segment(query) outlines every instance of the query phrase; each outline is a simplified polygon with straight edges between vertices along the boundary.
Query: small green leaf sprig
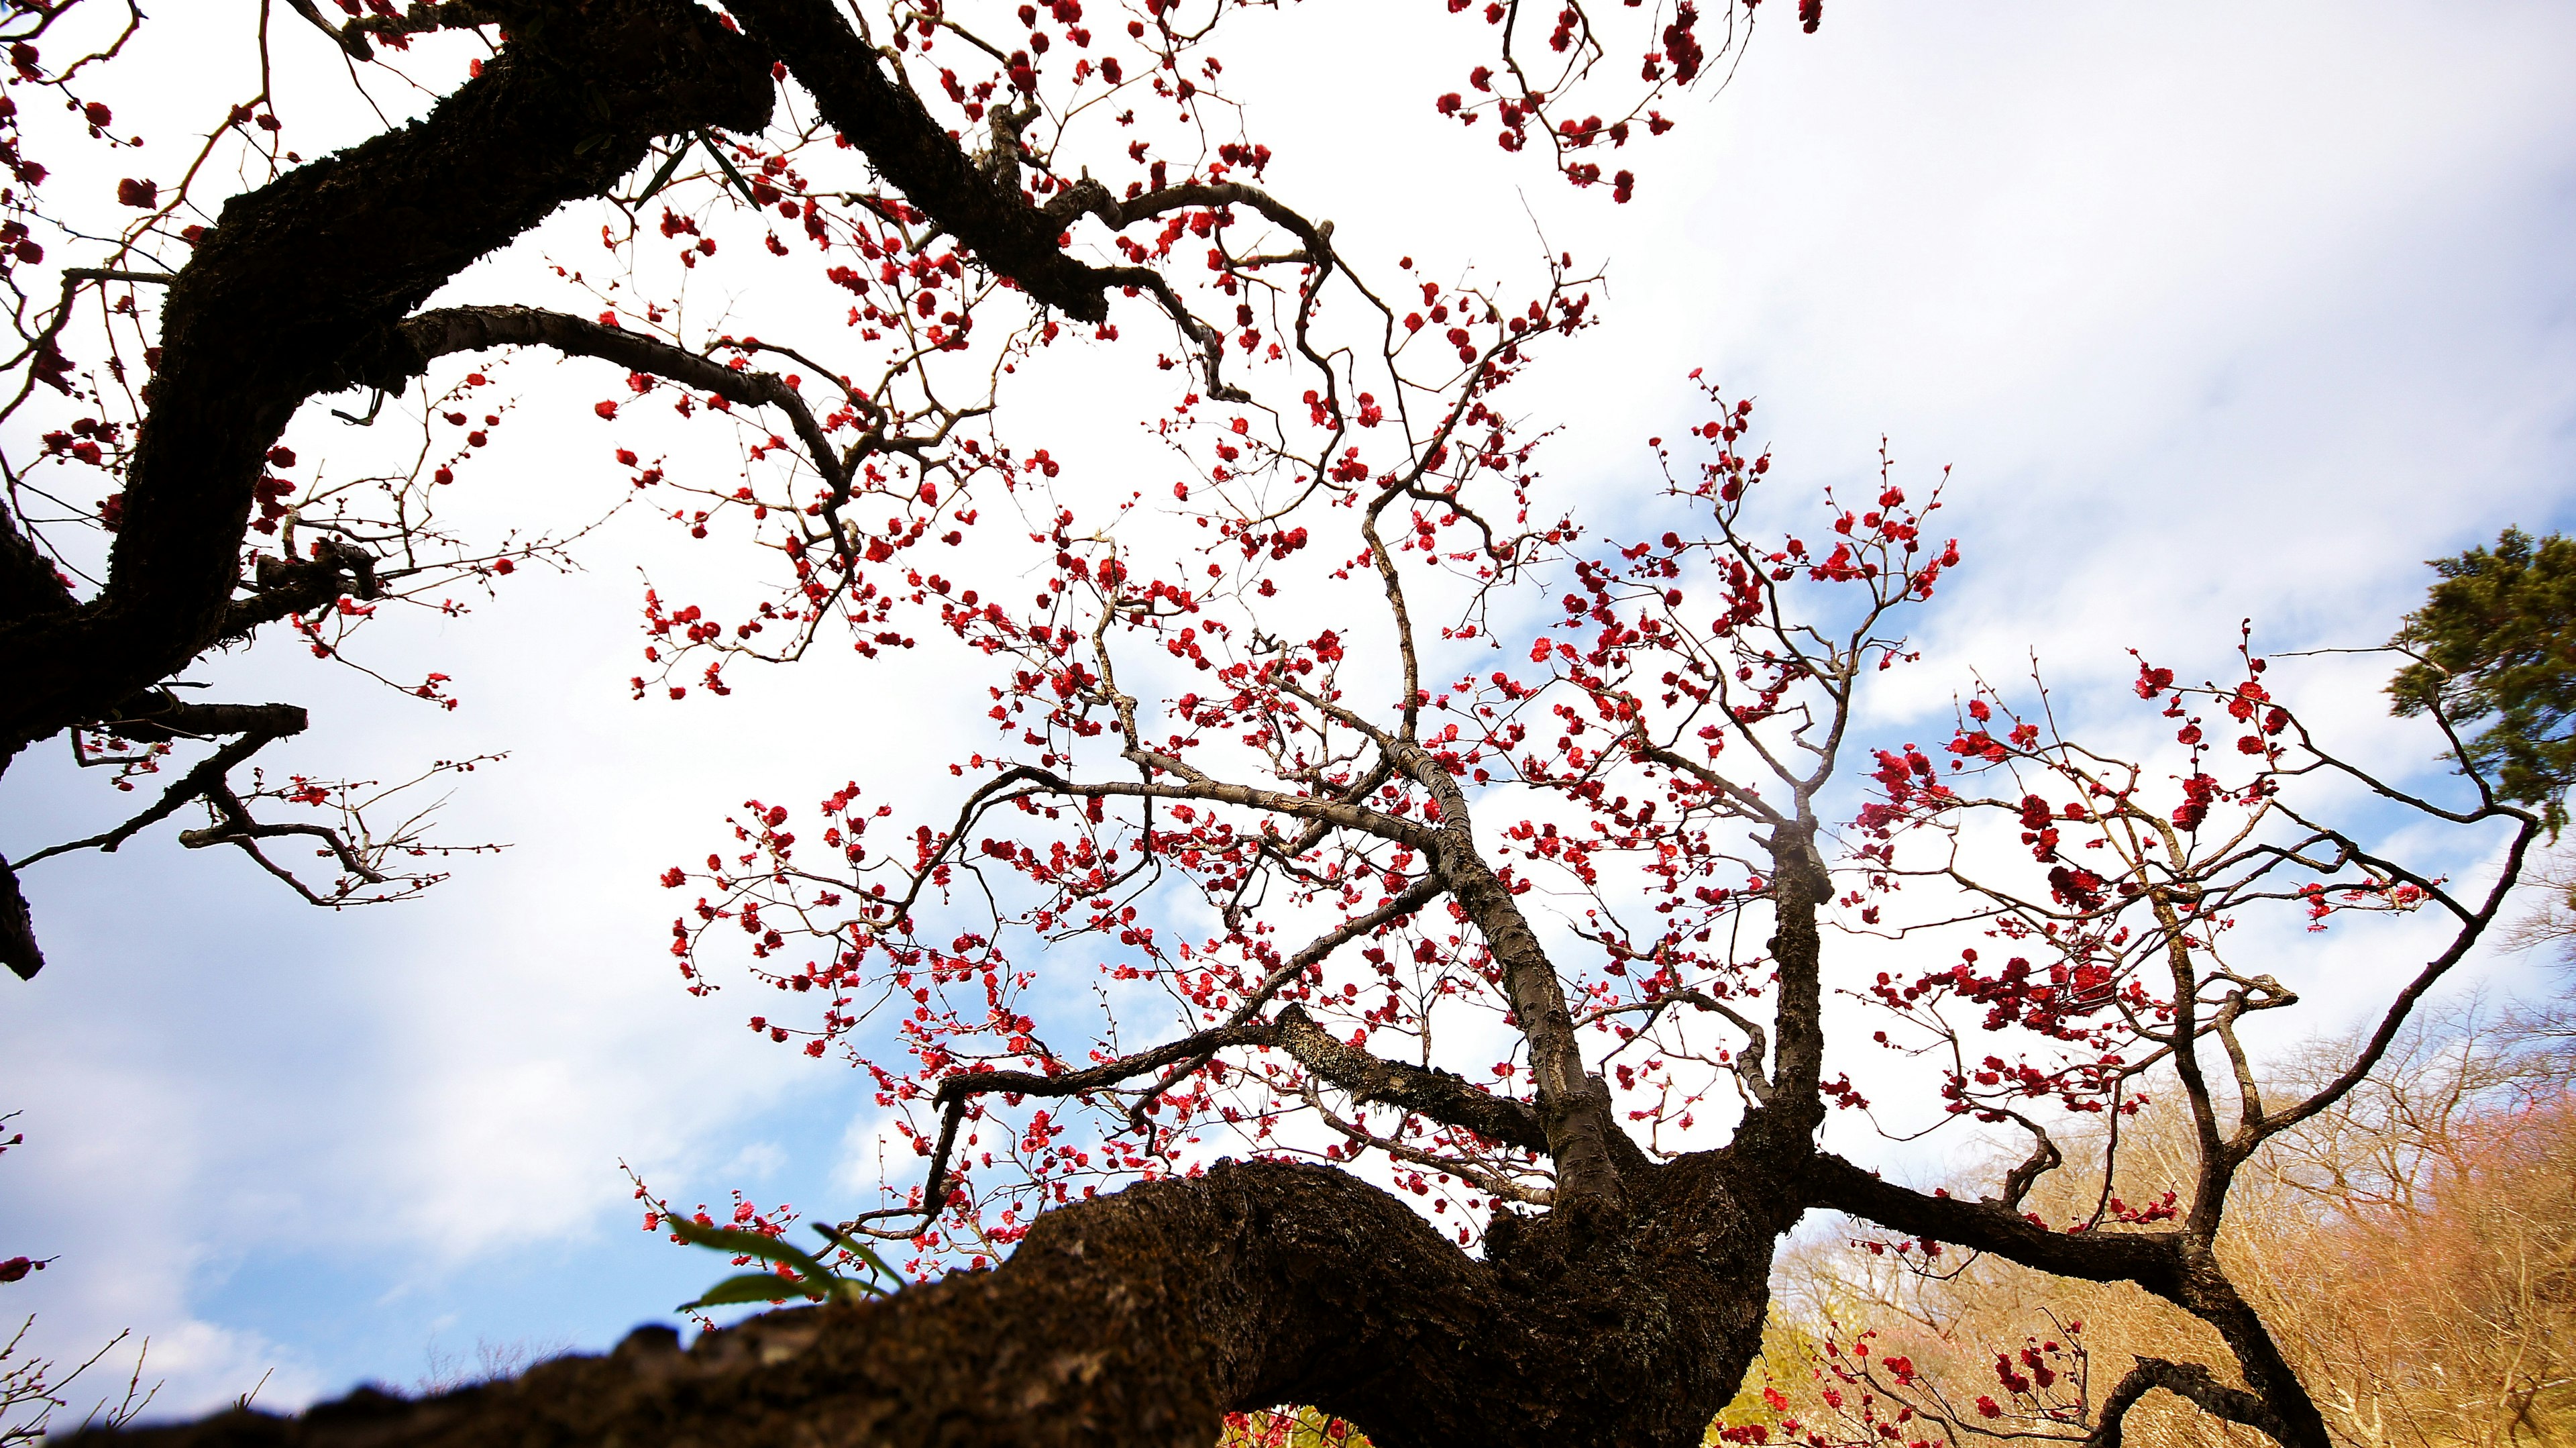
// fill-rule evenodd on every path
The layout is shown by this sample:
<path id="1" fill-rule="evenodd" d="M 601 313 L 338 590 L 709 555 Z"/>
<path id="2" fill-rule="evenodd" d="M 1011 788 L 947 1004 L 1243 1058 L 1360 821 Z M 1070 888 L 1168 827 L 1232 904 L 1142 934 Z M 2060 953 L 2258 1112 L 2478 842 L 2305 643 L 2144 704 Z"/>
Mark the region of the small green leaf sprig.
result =
<path id="1" fill-rule="evenodd" d="M 792 1278 L 773 1271 L 746 1272 L 723 1280 L 677 1310 L 692 1313 L 719 1306 L 781 1301 L 798 1295 L 815 1302 L 858 1301 L 891 1295 L 903 1280 L 876 1252 L 830 1225 L 811 1223 L 815 1231 L 865 1269 L 863 1276 L 844 1276 L 820 1259 L 780 1239 L 745 1230 L 707 1226 L 666 1209 L 662 1224 L 691 1244 L 737 1256 L 749 1256 L 788 1267 L 796 1275 Z"/>

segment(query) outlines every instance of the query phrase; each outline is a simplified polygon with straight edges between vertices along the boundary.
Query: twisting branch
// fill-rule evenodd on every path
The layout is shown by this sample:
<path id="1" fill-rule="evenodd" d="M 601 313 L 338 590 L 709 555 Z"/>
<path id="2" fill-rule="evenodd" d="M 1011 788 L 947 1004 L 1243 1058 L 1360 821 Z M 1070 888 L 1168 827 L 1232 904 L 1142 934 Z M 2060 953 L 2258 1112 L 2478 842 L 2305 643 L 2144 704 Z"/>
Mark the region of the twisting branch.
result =
<path id="1" fill-rule="evenodd" d="M 118 711 L 107 723 L 129 738 L 144 742 L 237 733 L 241 737 L 215 751 L 167 788 L 153 805 L 108 832 L 39 849 L 12 864 L 0 858 L 0 961 L 22 979 L 32 979 L 45 964 L 16 871 L 52 856 L 89 848 L 111 853 L 135 835 L 195 800 L 233 799 L 226 775 L 273 740 L 302 732 L 310 722 L 306 711 L 293 705 L 192 705 L 173 699 L 163 690 Z"/>
<path id="2" fill-rule="evenodd" d="M 1065 225 L 1084 215 L 1094 216 L 1113 231 L 1176 210 L 1244 205 L 1298 237 L 1302 249 L 1296 252 L 1248 259 L 1244 265 L 1294 262 L 1313 268 L 1304 282 L 1299 328 L 1302 337 L 1306 322 L 1304 311 L 1332 272 L 1336 259 L 1331 246 L 1332 222 L 1312 222 L 1258 188 L 1235 182 L 1186 182 L 1154 190 L 1121 202 L 1101 183 L 1086 176 L 1044 204 L 1042 214 Z M 1190 312 L 1162 274 L 1144 266 L 1096 268 L 1100 287 L 1135 287 L 1149 292 L 1200 352 L 1210 398 L 1222 401 L 1249 401 L 1249 395 L 1223 381 L 1224 334 Z"/>
<path id="3" fill-rule="evenodd" d="M 205 828 L 182 831 L 178 838 L 183 847 L 196 849 L 229 844 L 238 847 L 264 870 L 284 883 L 310 904 L 331 908 L 346 901 L 318 894 L 288 870 L 269 859 L 258 847 L 259 840 L 299 836 L 317 839 L 348 875 L 368 885 L 384 885 L 389 878 L 366 863 L 337 829 L 306 823 L 264 823 L 255 819 L 228 781 L 220 780 L 206 790 L 203 797 L 218 821 Z"/>
<path id="4" fill-rule="evenodd" d="M 918 1222 L 933 1218 L 942 1208 L 956 1133 L 972 1099 L 995 1094 L 1062 1098 L 1107 1090 L 1135 1077 L 1230 1047 L 1273 1047 L 1285 1050 L 1299 1065 L 1360 1101 L 1388 1104 L 1507 1145 L 1542 1151 L 1549 1144 L 1536 1112 L 1521 1102 L 1488 1094 L 1452 1073 L 1394 1062 L 1341 1042 L 1312 1021 L 1299 1006 L 1291 1005 L 1271 1022 L 1232 1023 L 1084 1070 L 1055 1075 L 1021 1072 L 974 1071 L 943 1079 L 934 1097 L 944 1114 L 919 1205 L 860 1214 L 842 1228 L 891 1240 L 914 1236 L 919 1226 L 887 1228 L 874 1224 L 890 1219 Z"/>
<path id="5" fill-rule="evenodd" d="M 46 847 L 19 860 L 19 868 L 68 852 L 91 849 L 112 853 L 135 835 L 192 802 L 224 789 L 227 773 L 274 740 L 302 732 L 308 725 L 307 711 L 294 705 L 275 704 L 263 706 L 174 706 L 172 713 L 194 707 L 226 708 L 238 714 L 231 728 L 212 726 L 206 732 L 241 732 L 241 737 L 214 752 L 169 786 L 153 805 L 114 828 L 90 837 Z M 186 728 L 146 716 L 147 722 L 163 729 Z"/>
<path id="6" fill-rule="evenodd" d="M 1368 936 L 1415 913 L 1443 893 L 1445 887 L 1436 875 L 1428 875 L 1374 910 L 1346 921 L 1308 944 L 1262 980 L 1232 1011 L 1225 1025 L 1234 1028 L 1252 1020 L 1280 990 L 1312 969 L 1345 943 Z M 1131 1129 L 1142 1130 L 1142 1107 L 1206 1065 L 1213 1057 L 1212 1051 L 1170 1067 L 1143 1096 L 1129 1115 Z"/>
<path id="7" fill-rule="evenodd" d="M 2121 1448 L 2127 1412 L 2148 1392 L 2160 1387 L 2180 1395 L 2211 1415 L 2256 1429 L 2283 1443 L 2296 1441 L 2286 1423 L 2257 1395 L 2219 1383 L 2205 1365 L 2140 1356 L 2105 1400 L 2093 1431 L 2083 1440 L 2085 1448 Z"/>
<path id="8" fill-rule="evenodd" d="M 2064 1157 L 2059 1147 L 2042 1127 L 2022 1113 L 2014 1112 L 2012 1118 L 2032 1134 L 2034 1145 L 2031 1154 L 2007 1172 L 1998 1201 L 2001 1206 L 2017 1210 L 2033 1185 L 2043 1176 L 2063 1164 Z"/>
<path id="9" fill-rule="evenodd" d="M 2458 964 L 2484 935 L 2519 880 L 2532 843 L 2541 832 L 2541 821 L 2529 812 L 2498 806 L 2493 813 L 2519 821 L 2498 878 L 2473 916 L 2456 933 L 2450 945 L 2428 962 L 2393 1000 L 2366 1045 L 2346 1070 L 2306 1099 L 2262 1118 L 2260 1128 L 2243 1131 L 2229 1153 L 2235 1161 L 2248 1157 L 2261 1142 L 2325 1110 L 2351 1091 L 2377 1067 L 2421 998 Z"/>
<path id="10" fill-rule="evenodd" d="M 832 490 L 835 502 L 845 501 L 856 458 L 841 458 L 798 390 L 777 374 L 735 369 L 651 337 L 561 313 L 520 306 L 481 306 L 437 309 L 406 319 L 381 343 L 357 354 L 349 363 L 349 382 L 388 390 L 420 374 L 432 359 L 454 353 L 517 345 L 545 346 L 566 354 L 593 357 L 710 393 L 740 405 L 773 407 L 786 414 L 805 454 Z M 856 557 L 856 548 L 833 511 L 834 544 L 846 559 Z"/>
<path id="11" fill-rule="evenodd" d="M 1108 314 L 1107 289 L 1120 284 L 1063 252 L 1057 243 L 1064 226 L 982 169 L 898 78 L 888 75 L 883 57 L 854 30 L 844 12 L 828 0 L 746 0 L 731 8 L 754 40 L 778 56 L 813 97 L 824 120 L 866 154 L 878 173 L 965 245 L 990 269 L 1009 278 L 1035 300 L 1082 321 L 1100 323 Z"/>
<path id="12" fill-rule="evenodd" d="M 1547 1150 L 1550 1142 L 1537 1110 L 1525 1103 L 1486 1092 L 1453 1073 L 1391 1061 L 1342 1042 L 1309 1019 L 1301 1008 L 1292 1005 L 1276 1019 L 1277 1043 L 1302 1066 L 1359 1101 L 1394 1106 L 1506 1145 L 1537 1151 Z"/>
<path id="13" fill-rule="evenodd" d="M 212 818 L 207 826 L 180 831 L 177 841 L 187 849 L 234 846 L 312 905 L 334 909 L 404 898 L 445 878 L 442 874 L 388 872 L 387 862 L 410 856 L 475 853 L 502 848 L 495 845 L 433 845 L 422 842 L 418 829 L 438 805 L 433 802 L 389 830 L 369 826 L 367 812 L 433 776 L 471 770 L 495 756 L 439 762 L 415 779 L 356 801 L 352 794 L 371 785 L 325 784 L 297 776 L 286 787 L 235 788 L 230 773 L 269 743 L 304 731 L 307 711 L 292 705 L 191 704 L 157 689 L 77 731 L 72 739 L 78 764 L 122 766 L 128 774 L 175 742 L 238 734 L 174 781 L 153 805 L 109 831 L 38 850 L 17 862 L 17 868 L 75 850 L 110 852 L 191 802 L 204 804 Z M 312 839 L 343 873 L 334 889 L 318 891 L 261 850 L 261 842 L 292 837 Z M 7 938 L 10 919 L 24 920 L 25 906 L 12 873 L 0 895 L 0 948 L 24 977 L 43 965 L 31 938 L 11 946 Z M 328 806 L 336 800 L 342 818 L 338 826 L 260 821 L 252 812 L 252 803 L 263 799 L 303 806 Z M 148 755 L 85 749 L 80 733 L 103 732 L 121 743 L 153 746 Z"/>
<path id="14" fill-rule="evenodd" d="M 602 195 L 644 158 L 656 137 L 713 124 L 739 130 L 764 125 L 774 96 L 768 58 L 701 8 L 668 0 L 630 0 L 617 6 L 550 7 L 541 35 L 524 34 L 418 122 L 302 167 L 231 201 L 195 244 L 162 309 L 163 359 L 126 469 L 126 513 L 103 589 L 62 616 L 0 617 L 0 671 L 20 684 L 0 699 L 0 748 L 47 737 L 151 686 L 223 637 L 240 569 L 239 549 L 267 453 L 304 400 L 347 382 L 350 355 L 375 346 L 452 277 L 576 198 Z"/>
<path id="15" fill-rule="evenodd" d="M 364 601 L 379 598 L 383 592 L 377 578 L 377 559 L 363 549 L 326 535 L 312 541 L 309 558 L 261 555 L 254 570 L 255 593 L 234 601 L 226 612 L 222 640 L 244 640 L 265 623 L 326 608 L 345 596 Z"/>
<path id="16" fill-rule="evenodd" d="M 1574 1019 L 1577 1029 L 1614 1015 L 1644 1012 L 1648 1019 L 1635 1028 L 1639 1039 L 1672 1005 L 1685 1004 L 1719 1015 L 1747 1036 L 1747 1044 L 1736 1056 L 1733 1070 L 1757 1105 L 1766 1106 L 1773 1102 L 1774 1090 L 1762 1063 L 1768 1047 L 1767 1034 L 1761 1025 L 1696 988 L 1662 993 L 1651 1000 L 1601 1007 L 1588 1011 Z"/>
<path id="17" fill-rule="evenodd" d="M 1552 1189 L 1527 1187 L 1491 1172 L 1370 1132 L 1365 1127 L 1345 1120 L 1325 1104 L 1311 1079 L 1303 1085 L 1301 1097 L 1327 1126 L 1358 1147 L 1377 1149 L 1391 1158 L 1453 1175 L 1497 1197 L 1530 1205 L 1551 1206 L 1556 1199 Z"/>
<path id="18" fill-rule="evenodd" d="M 1981 1250 L 2039 1270 L 2086 1281 L 2133 1281 L 2169 1300 L 2181 1289 L 2179 1234 L 2172 1231 L 2066 1234 L 2032 1223 L 2002 1204 L 1931 1195 L 1890 1183 L 1832 1153 L 1817 1152 L 1802 1172 L 1808 1204 L 1837 1209 L 1922 1238 Z"/>

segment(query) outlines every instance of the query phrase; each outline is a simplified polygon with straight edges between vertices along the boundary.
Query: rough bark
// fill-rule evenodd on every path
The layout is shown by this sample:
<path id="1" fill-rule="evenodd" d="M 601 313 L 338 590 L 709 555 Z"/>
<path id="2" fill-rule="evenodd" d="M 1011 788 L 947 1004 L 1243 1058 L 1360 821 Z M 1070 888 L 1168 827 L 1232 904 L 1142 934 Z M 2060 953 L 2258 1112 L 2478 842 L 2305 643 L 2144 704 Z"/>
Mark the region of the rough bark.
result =
<path id="1" fill-rule="evenodd" d="M 1622 1158 L 1637 1153 L 1613 1122 L 1607 1084 L 1587 1074 L 1561 979 L 1510 889 L 1487 862 L 1475 837 L 1470 804 L 1449 770 L 1416 743 L 1405 740 L 1381 740 L 1389 761 L 1431 793 L 1441 809 L 1431 852 L 1452 897 L 1481 933 L 1500 968 L 1516 1026 L 1527 1042 L 1536 1109 L 1557 1174 L 1555 1202 L 1587 1231 L 1613 1231 L 1627 1207 L 1621 1174 Z M 1411 628 L 1386 551 L 1370 534 L 1407 661 L 1412 658 Z M 1405 677 L 1409 688 L 1419 671 L 1408 661 Z"/>
<path id="2" fill-rule="evenodd" d="M 1810 1134 L 1821 1121 L 1822 1109 L 1817 1090 L 1822 1074 L 1824 1039 L 1822 1024 L 1822 949 L 1817 912 L 1832 895 L 1832 880 L 1815 843 L 1817 823 L 1804 807 L 1796 820 L 1778 825 L 1768 846 L 1775 865 L 1776 927 L 1770 947 L 1779 972 L 1778 1041 L 1773 1083 L 1783 1105 L 1798 1104 L 1804 1130 Z"/>
<path id="3" fill-rule="evenodd" d="M 32 920 L 15 872 L 4 858 L 0 858 L 0 963 L 22 980 L 30 980 L 43 969 L 45 961 L 33 929 Z"/>
<path id="4" fill-rule="evenodd" d="M 2128 1407 L 2159 1386 L 2298 1448 L 2324 1443 L 2293 1378 L 2261 1371 L 2269 1342 L 2211 1261 L 2186 1261 L 2184 1233 L 2053 1233 L 1996 1202 L 1970 1202 L 1902 1189 L 1810 1146 L 1813 1095 L 1799 1108 L 1759 1107 L 1731 1147 L 1654 1164 L 1615 1134 L 1626 1211 L 1614 1221 L 1575 1211 L 1493 1218 L 1483 1259 L 1469 1258 L 1399 1200 L 1338 1170 L 1284 1163 L 1220 1164 L 1200 1179 L 1156 1182 L 1045 1214 L 998 1270 L 953 1275 L 879 1303 L 775 1312 L 681 1350 L 666 1331 L 641 1330 L 611 1355 L 543 1364 L 520 1379 L 417 1402 L 366 1390 L 293 1419 L 240 1411 L 190 1425 L 119 1435 L 177 1448 L 430 1448 L 501 1442 L 545 1447 L 678 1440 L 713 1448 L 787 1441 L 836 1444 L 1208 1444 L 1225 1412 L 1304 1402 L 1349 1420 L 1389 1448 L 1487 1444 L 1504 1434 L 1640 1445 L 1697 1445 L 1759 1348 L 1775 1243 L 1805 1208 L 1822 1205 L 2085 1280 L 2131 1279 L 2219 1324 L 2247 1369 L 2252 1391 L 2225 1386 L 2201 1366 L 2142 1361 L 2112 1394 L 2094 1441 L 2115 1444 Z M 1535 1110 L 1483 1108 L 1493 1133 L 1533 1146 L 1547 1136 Z M 1447 1083 L 1388 1078 L 1378 1094 L 1417 1096 Z M 1804 955 L 1795 918 L 1782 931 L 1786 958 Z M 1294 1035 L 1303 1017 L 1238 1030 Z"/>
<path id="5" fill-rule="evenodd" d="M 74 606 L 73 596 L 52 563 L 43 556 L 28 536 L 20 531 L 5 505 L 0 505 L 0 620 L 17 620 L 65 612 Z"/>
<path id="6" fill-rule="evenodd" d="M 1579 1442 L 1695 1446 L 1758 1350 L 1773 1243 L 1795 1214 L 1735 1157 L 1713 1152 L 1630 1175 L 1632 1231 L 1612 1239 L 1570 1240 L 1551 1216 L 1496 1233 L 1485 1261 L 1469 1257 L 1396 1199 L 1339 1171 L 1285 1163 L 1221 1164 L 1197 1180 L 1155 1182 L 1046 1214 L 1000 1269 L 956 1275 L 873 1304 L 779 1311 L 702 1339 L 684 1354 L 663 1330 L 642 1329 L 607 1357 L 560 1359 L 515 1380 L 414 1403 L 367 1390 L 292 1419 L 239 1410 L 193 1424 L 116 1435 L 151 1448 L 367 1448 L 687 1442 L 710 1448 L 760 1444 L 1210 1444 L 1226 1411 L 1308 1402 L 1350 1420 L 1384 1444 L 1484 1448 L 1505 1432 Z"/>

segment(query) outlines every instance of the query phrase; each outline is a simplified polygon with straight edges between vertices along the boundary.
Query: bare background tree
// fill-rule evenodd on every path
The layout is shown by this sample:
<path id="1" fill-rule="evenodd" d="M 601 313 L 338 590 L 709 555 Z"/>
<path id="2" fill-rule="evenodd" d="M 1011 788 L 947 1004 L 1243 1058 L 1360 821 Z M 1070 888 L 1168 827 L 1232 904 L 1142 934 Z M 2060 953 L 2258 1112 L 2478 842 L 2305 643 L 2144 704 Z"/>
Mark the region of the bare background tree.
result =
<path id="1" fill-rule="evenodd" d="M 2335 1441 L 2364 1444 L 2547 1443 L 2564 1435 L 2573 1396 L 2566 1346 L 2576 1299 L 2569 1276 L 2570 1065 L 2562 1027 L 2469 1000 L 2411 1023 L 2373 1080 L 2270 1145 L 2248 1169 L 2218 1249 L 2310 1385 Z M 2074 1286 L 1989 1259 L 1926 1259 L 1876 1236 L 1797 1247 L 1782 1260 L 1787 1290 L 1759 1373 L 1782 1407 L 1751 1393 L 1727 1415 L 1736 1424 L 1791 1422 L 1836 1444 L 1876 1440 L 1874 1424 L 1906 1413 L 1956 1442 L 1991 1434 L 2040 1441 L 2081 1437 L 2082 1419 L 2128 1356 L 2195 1357 L 2216 1349 L 2209 1329 L 2129 1286 Z M 2182 1113 L 2157 1109 L 2130 1123 L 2119 1196 L 2151 1203 L 2189 1178 L 2194 1153 Z M 2130 1443 L 2262 1442 L 2260 1435 L 2150 1401 L 2130 1420 Z M 2312 1085 L 2349 1054 L 2324 1047 L 2284 1068 Z M 2040 1196 L 2058 1214 L 2090 1210 L 2079 1183 L 2059 1181 Z"/>

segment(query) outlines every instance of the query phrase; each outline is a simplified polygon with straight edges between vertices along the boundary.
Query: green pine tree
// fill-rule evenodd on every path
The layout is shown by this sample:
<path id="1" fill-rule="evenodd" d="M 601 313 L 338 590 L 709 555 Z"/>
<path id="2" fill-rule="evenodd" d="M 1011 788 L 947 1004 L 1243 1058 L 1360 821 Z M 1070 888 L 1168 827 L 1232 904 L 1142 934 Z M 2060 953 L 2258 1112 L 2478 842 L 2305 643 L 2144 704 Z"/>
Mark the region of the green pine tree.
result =
<path id="1" fill-rule="evenodd" d="M 2430 564 L 2440 575 L 2423 606 L 2408 615 L 2392 643 L 2415 658 L 2388 685 L 2398 715 L 2417 715 L 2436 705 L 2458 731 L 2491 719 L 2480 732 L 2463 740 L 2462 759 L 2506 799 L 2544 809 L 2553 832 L 2565 822 L 2564 794 L 2576 779 L 2576 541 L 2554 534 L 2537 539 L 2509 527 L 2492 550 L 2481 547 Z"/>

